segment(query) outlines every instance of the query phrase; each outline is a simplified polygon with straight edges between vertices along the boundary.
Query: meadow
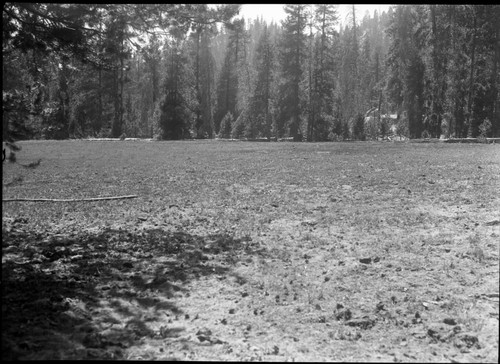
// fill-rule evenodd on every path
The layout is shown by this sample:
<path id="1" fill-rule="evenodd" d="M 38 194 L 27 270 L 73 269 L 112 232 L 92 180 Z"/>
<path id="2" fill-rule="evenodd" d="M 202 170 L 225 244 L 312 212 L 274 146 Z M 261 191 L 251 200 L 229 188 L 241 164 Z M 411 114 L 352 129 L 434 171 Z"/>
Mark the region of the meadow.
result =
<path id="1" fill-rule="evenodd" d="M 500 147 L 496 144 L 458 144 L 402 142 L 272 143 L 217 141 L 21 141 L 16 163 L 3 163 L 3 198 L 64 199 L 133 195 L 137 198 L 103 201 L 50 202 L 2 202 L 2 359 L 94 359 L 300 361 L 498 362 L 500 201 Z M 37 168 L 22 167 L 41 158 Z"/>

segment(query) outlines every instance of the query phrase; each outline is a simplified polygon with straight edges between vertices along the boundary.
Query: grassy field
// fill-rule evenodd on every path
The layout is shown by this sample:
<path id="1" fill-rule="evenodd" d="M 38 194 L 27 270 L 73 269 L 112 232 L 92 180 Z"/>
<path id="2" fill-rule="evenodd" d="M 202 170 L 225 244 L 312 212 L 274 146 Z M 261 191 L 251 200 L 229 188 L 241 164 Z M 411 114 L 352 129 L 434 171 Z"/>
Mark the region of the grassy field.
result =
<path id="1" fill-rule="evenodd" d="M 42 158 L 41 164 L 33 169 L 10 163 L 3 163 L 3 198 L 46 198 L 63 199 L 129 195 L 139 195 L 134 199 L 91 202 L 3 202 L 2 239 L 2 359 L 174 359 L 189 360 L 498 362 L 500 201 L 500 149 L 499 145 L 469 144 L 357 142 L 349 143 L 268 143 L 201 141 L 168 142 L 34 141 L 22 142 L 17 162 L 27 164 Z"/>

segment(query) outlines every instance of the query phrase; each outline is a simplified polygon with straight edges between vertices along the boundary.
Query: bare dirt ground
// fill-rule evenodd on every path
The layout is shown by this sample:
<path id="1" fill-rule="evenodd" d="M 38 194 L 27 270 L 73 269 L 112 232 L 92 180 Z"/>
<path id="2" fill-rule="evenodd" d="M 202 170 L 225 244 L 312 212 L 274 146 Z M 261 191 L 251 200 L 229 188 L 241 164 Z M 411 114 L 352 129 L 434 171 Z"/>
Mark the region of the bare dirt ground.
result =
<path id="1" fill-rule="evenodd" d="M 138 194 L 138 199 L 94 202 L 3 202 L 2 227 L 2 359 L 96 359 L 298 361 L 491 362 L 498 362 L 500 202 L 500 146 L 479 144 L 387 143 L 256 143 L 207 141 L 187 142 L 159 142 L 24 141 L 17 161 L 25 164 L 42 157 L 41 165 L 34 169 L 3 163 L 3 198 L 72 198 Z"/>

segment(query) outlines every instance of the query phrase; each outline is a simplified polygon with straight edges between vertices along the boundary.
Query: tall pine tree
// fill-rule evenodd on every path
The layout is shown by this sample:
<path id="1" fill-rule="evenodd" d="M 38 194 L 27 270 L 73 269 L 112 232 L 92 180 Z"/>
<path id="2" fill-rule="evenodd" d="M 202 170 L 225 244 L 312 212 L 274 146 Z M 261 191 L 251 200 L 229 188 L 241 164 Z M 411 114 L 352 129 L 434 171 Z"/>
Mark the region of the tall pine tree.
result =
<path id="1" fill-rule="evenodd" d="M 160 125 L 162 132 L 162 139 L 178 140 L 190 137 L 190 131 L 191 127 L 190 123 L 191 117 L 186 96 L 189 92 L 187 89 L 186 74 L 186 60 L 182 50 L 182 40 L 176 37 L 169 49 L 169 54 L 167 60 L 167 76 L 165 80 L 164 91 L 164 96 L 160 106 L 161 113 L 160 118 Z"/>
<path id="2" fill-rule="evenodd" d="M 274 48 L 271 43 L 270 36 L 267 25 L 264 25 L 264 29 L 260 38 L 255 52 L 254 63 L 257 73 L 255 84 L 250 101 L 249 109 L 249 122 L 246 129 L 246 137 L 251 138 L 261 137 L 270 138 L 271 136 L 272 121 L 271 104 L 273 98 L 272 91 L 272 87 L 274 75 Z"/>
<path id="3" fill-rule="evenodd" d="M 304 32 L 307 22 L 306 5 L 298 4 L 284 6 L 287 17 L 282 23 L 283 32 L 281 42 L 281 51 L 280 58 L 282 67 L 281 72 L 281 82 L 279 91 L 280 95 L 280 111 L 277 122 L 279 136 L 287 135 L 296 140 L 302 140 L 301 121 L 302 116 L 301 87 L 301 83 L 303 76 L 303 63 L 307 55 L 307 37 Z"/>

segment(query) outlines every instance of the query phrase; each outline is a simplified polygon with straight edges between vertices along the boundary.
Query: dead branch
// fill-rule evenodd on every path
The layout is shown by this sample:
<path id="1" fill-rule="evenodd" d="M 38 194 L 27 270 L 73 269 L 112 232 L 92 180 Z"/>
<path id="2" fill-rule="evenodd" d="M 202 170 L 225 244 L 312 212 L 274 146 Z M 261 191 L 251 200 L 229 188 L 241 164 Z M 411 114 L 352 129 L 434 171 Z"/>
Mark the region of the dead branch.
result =
<path id="1" fill-rule="evenodd" d="M 25 168 L 34 168 L 38 166 L 39 166 L 42 159 L 39 159 L 35 162 L 33 162 L 26 165 L 27 164 L 23 164 L 18 162 L 16 162 L 20 165 Z"/>
<path id="2" fill-rule="evenodd" d="M 103 197 L 91 198 L 69 199 L 37 199 L 21 198 L 3 199 L 2 202 L 12 202 L 16 201 L 29 202 L 78 202 L 99 201 L 110 200 L 125 199 L 136 198 L 140 196 L 134 195 L 128 195 L 126 196 L 117 196 Z"/>

